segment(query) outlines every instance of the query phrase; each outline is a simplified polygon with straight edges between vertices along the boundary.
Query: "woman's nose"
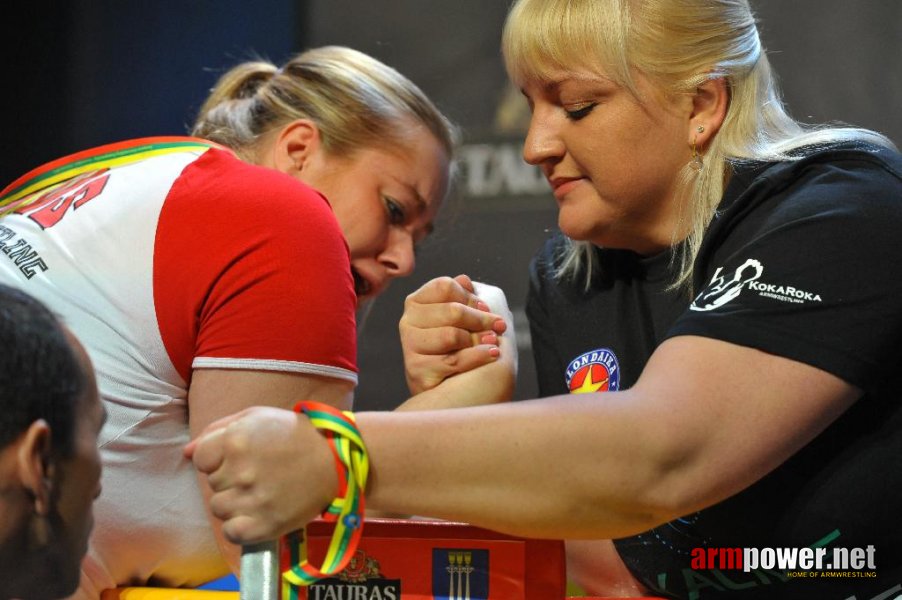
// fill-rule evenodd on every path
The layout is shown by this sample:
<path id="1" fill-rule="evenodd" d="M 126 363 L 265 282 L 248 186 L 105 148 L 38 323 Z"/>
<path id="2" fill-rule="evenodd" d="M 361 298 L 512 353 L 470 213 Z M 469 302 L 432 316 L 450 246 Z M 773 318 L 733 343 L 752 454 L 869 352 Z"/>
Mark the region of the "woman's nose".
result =
<path id="1" fill-rule="evenodd" d="M 564 145 L 553 124 L 544 111 L 535 110 L 532 116 L 523 149 L 523 157 L 526 162 L 533 165 L 540 165 L 549 160 L 559 159 L 564 154 Z"/>
<path id="2" fill-rule="evenodd" d="M 390 277 L 404 277 L 413 273 L 415 266 L 415 257 L 413 235 L 406 228 L 394 227 L 389 237 L 389 242 L 386 248 L 379 257 L 379 261 L 385 266 Z"/>

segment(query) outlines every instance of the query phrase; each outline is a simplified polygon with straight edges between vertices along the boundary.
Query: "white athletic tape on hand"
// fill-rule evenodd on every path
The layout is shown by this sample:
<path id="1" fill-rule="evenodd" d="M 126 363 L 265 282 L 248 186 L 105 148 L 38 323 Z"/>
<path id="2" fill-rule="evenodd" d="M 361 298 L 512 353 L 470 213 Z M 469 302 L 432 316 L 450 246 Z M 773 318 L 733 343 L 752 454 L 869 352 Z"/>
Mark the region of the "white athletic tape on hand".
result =
<path id="1" fill-rule="evenodd" d="M 476 295 L 489 306 L 491 311 L 504 317 L 507 322 L 510 312 L 504 292 L 498 287 L 475 281 L 474 280 L 473 284 Z M 512 322 L 507 323 L 511 326 Z"/>
<path id="2" fill-rule="evenodd" d="M 514 326 L 514 320 L 505 295 L 502 289 L 498 287 L 480 282 L 473 281 L 474 290 L 477 296 L 489 306 L 490 311 L 500 316 L 505 320 L 507 327 L 503 337 L 510 341 L 510 346 L 513 351 L 512 359 L 515 370 L 517 365 L 517 351 L 516 334 Z"/>

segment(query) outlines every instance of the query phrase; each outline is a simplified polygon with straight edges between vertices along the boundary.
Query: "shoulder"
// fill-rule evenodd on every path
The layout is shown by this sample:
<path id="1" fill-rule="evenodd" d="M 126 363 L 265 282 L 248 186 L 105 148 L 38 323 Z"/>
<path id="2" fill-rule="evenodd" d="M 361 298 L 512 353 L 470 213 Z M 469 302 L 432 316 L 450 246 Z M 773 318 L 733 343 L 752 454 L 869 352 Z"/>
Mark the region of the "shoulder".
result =
<path id="1" fill-rule="evenodd" d="M 212 215 L 228 216 L 239 221 L 262 222 L 280 228 L 302 225 L 306 227 L 333 223 L 337 227 L 330 205 L 320 193 L 291 176 L 272 169 L 244 162 L 227 150 L 211 149 L 187 167 L 173 187 L 168 202 L 181 202 L 186 211 L 208 217 Z"/>
<path id="2" fill-rule="evenodd" d="M 728 232 L 749 227 L 758 232 L 789 226 L 833 224 L 840 227 L 867 223 L 869 228 L 902 224 L 902 157 L 893 150 L 868 146 L 844 146 L 811 151 L 796 160 L 769 164 L 738 164 L 726 192 L 723 203 L 710 233 L 717 237 Z"/>
<path id="3" fill-rule="evenodd" d="M 249 213 L 261 212 L 267 214 L 277 214 L 281 217 L 297 213 L 308 214 L 331 214 L 331 207 L 323 195 L 300 181 L 276 170 L 244 162 L 229 151 L 212 148 L 185 169 L 179 182 L 182 187 L 181 192 L 191 196 L 192 202 L 206 208 L 214 207 L 218 210 L 238 210 Z"/>
<path id="4" fill-rule="evenodd" d="M 830 149 L 816 152 L 801 159 L 789 169 L 790 180 L 796 178 L 798 188 L 810 187 L 818 191 L 818 195 L 830 198 L 857 198 L 870 201 L 884 201 L 892 199 L 894 205 L 899 205 L 899 192 L 902 187 L 902 158 L 899 153 L 889 149 L 869 146 Z"/>
<path id="5" fill-rule="evenodd" d="M 892 149 L 861 145 L 857 146 L 844 146 L 810 151 L 795 161 L 781 162 L 751 170 L 755 174 L 750 180 L 746 177 L 748 195 L 764 198 L 778 196 L 787 200 L 787 209 L 795 205 L 812 208 L 828 208 L 837 204 L 853 208 L 858 204 L 849 201 L 866 202 L 871 205 L 887 202 L 889 208 L 901 209 L 900 194 L 902 187 L 902 156 Z"/>

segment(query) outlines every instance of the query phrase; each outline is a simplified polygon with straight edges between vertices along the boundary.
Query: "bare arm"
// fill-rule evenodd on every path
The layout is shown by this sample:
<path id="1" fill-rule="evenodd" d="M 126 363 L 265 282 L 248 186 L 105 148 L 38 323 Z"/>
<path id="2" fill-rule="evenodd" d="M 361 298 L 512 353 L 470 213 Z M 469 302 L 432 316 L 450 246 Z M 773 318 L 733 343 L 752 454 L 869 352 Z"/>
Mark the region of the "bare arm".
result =
<path id="1" fill-rule="evenodd" d="M 668 340 L 654 353 L 637 385 L 625 392 L 568 396 L 446 413 L 415 413 L 399 416 L 364 414 L 359 418 L 375 464 L 369 500 L 374 506 L 467 521 L 501 531 L 531 536 L 583 538 L 623 536 L 638 533 L 682 515 L 716 503 L 750 485 L 790 457 L 840 415 L 861 393 L 836 377 L 804 364 L 717 340 L 686 336 Z M 762 386 L 758 374 L 769 373 L 769 385 Z"/>
<path id="2" fill-rule="evenodd" d="M 745 347 L 701 337 L 685 336 L 665 341 L 653 355 L 638 383 L 629 391 L 567 396 L 447 411 L 358 414 L 358 422 L 370 452 L 371 470 L 367 504 L 381 510 L 465 521 L 504 532 L 528 536 L 568 538 L 608 538 L 634 534 L 722 500 L 748 486 L 782 463 L 830 424 L 859 397 L 860 391 L 830 374 L 807 365 Z M 292 459 L 310 445 L 325 445 L 307 420 L 270 413 L 251 413 L 242 422 L 216 432 L 196 448 L 195 462 L 224 500 L 220 508 L 234 539 L 258 540 L 294 529 L 315 516 L 335 489 L 328 459 L 319 464 Z M 280 522 L 259 507 L 261 494 L 236 493 L 234 470 L 240 466 L 245 476 L 263 482 L 272 477 L 288 480 L 311 501 L 307 505 L 293 498 L 292 517 Z M 260 424 L 278 421 L 285 430 L 286 444 L 279 456 L 292 465 L 277 476 L 256 465 L 252 452 L 224 451 L 230 438 L 252 437 Z M 769 385 L 762 387 L 758 374 L 769 373 Z"/>
<path id="3" fill-rule="evenodd" d="M 279 372 L 235 370 L 200 369 L 194 371 L 189 391 L 189 424 L 192 440 L 212 422 L 252 406 L 268 406 L 289 409 L 299 400 L 312 399 L 344 409 L 350 409 L 354 384 L 341 380 Z M 240 559 L 240 547 L 227 541 L 222 532 L 222 522 L 210 512 L 210 498 L 212 494 L 205 476 L 198 473 L 199 482 L 213 530 L 222 553 L 233 572 L 237 573 Z"/>

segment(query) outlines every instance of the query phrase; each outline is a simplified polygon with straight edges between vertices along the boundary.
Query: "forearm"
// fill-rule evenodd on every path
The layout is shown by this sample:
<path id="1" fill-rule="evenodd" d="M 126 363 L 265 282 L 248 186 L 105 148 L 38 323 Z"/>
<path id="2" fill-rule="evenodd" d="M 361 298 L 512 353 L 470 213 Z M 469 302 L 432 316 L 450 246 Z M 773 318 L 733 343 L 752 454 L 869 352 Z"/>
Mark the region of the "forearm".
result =
<path id="1" fill-rule="evenodd" d="M 596 398 L 572 396 L 479 409 L 478 416 L 469 410 L 398 414 L 362 413 L 357 418 L 370 452 L 372 469 L 368 495 L 368 505 L 383 510 L 461 520 L 508 533 L 539 537 L 614 537 L 642 531 L 671 517 L 642 502 L 643 490 L 663 476 L 657 469 L 664 462 L 654 457 L 661 445 L 648 436 L 651 429 L 624 392 L 601 402 Z"/>
<path id="2" fill-rule="evenodd" d="M 716 340 L 686 337 L 669 340 L 655 352 L 638 383 L 627 391 L 562 396 L 540 400 L 450 411 L 397 414 L 361 414 L 359 421 L 373 457 L 373 484 L 369 492 L 373 505 L 388 510 L 460 520 L 518 535 L 567 538 L 618 537 L 633 534 L 724 500 L 769 473 L 814 438 L 854 402 L 861 392 L 833 375 L 804 364 Z M 769 372 L 770 386 L 760 386 L 759 373 Z"/>
<path id="3" fill-rule="evenodd" d="M 483 366 L 476 370 L 454 376 L 444 380 L 440 385 L 415 395 L 396 408 L 397 411 L 421 410 L 431 410 L 466 407 L 505 402 L 511 399 L 514 391 L 516 374 L 505 364 L 501 362 Z"/>

